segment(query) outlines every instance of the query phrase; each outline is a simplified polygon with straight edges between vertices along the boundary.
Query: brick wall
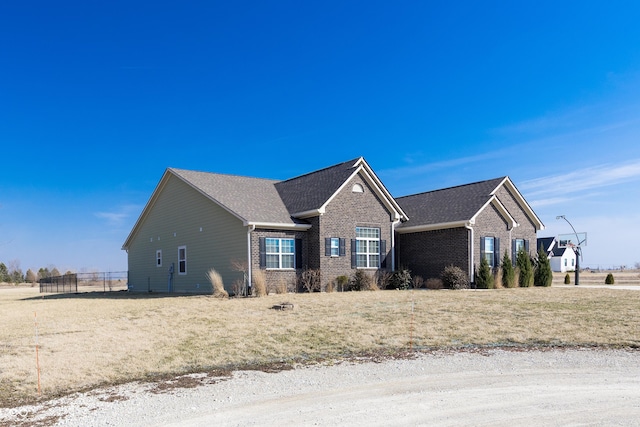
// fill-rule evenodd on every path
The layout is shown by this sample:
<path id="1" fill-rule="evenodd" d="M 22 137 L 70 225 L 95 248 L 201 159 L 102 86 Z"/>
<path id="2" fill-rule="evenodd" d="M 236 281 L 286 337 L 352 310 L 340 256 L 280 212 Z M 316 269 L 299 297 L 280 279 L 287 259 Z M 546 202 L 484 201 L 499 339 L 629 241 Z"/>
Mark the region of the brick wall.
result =
<path id="1" fill-rule="evenodd" d="M 430 278 L 439 278 L 445 267 L 451 265 L 459 267 L 468 274 L 468 246 L 468 230 L 463 227 L 449 229 L 428 231 L 413 233 L 399 234 L 397 238 L 398 266 L 408 268 L 413 276 L 420 276 L 426 280 Z"/>
<path id="2" fill-rule="evenodd" d="M 356 238 L 356 226 L 374 227 L 380 229 L 381 239 L 386 241 L 387 257 L 387 269 L 391 269 L 391 214 L 373 190 L 359 174 L 348 182 L 343 188 L 327 206 L 325 214 L 319 217 L 319 234 L 316 243 L 319 250 L 319 258 L 322 275 L 322 281 L 323 285 L 341 275 L 351 276 L 354 271 L 351 267 L 351 240 Z M 346 252 L 345 256 L 337 257 L 325 256 L 324 241 L 328 237 L 345 238 Z M 365 190 L 361 193 L 353 193 L 352 189 L 354 184 L 360 184 Z M 377 271 L 373 269 L 371 273 Z"/>

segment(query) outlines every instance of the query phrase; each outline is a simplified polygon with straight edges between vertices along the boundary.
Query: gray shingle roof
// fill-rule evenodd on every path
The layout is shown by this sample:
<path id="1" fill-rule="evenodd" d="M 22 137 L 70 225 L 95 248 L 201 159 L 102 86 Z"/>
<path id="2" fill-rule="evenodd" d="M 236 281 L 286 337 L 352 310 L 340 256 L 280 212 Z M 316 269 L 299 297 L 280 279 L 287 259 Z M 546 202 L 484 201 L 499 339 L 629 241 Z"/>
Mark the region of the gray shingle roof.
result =
<path id="1" fill-rule="evenodd" d="M 437 224 L 470 220 L 490 198 L 491 194 L 506 177 L 502 177 L 493 179 L 454 187 L 427 192 L 397 198 L 395 199 L 410 219 L 398 228 L 425 225 Z"/>
<path id="2" fill-rule="evenodd" d="M 275 187 L 288 210 L 292 214 L 318 209 L 328 200 L 349 177 L 354 171 L 353 165 L 360 159 L 358 158 L 287 180 L 276 183 Z"/>
<path id="3" fill-rule="evenodd" d="M 245 221 L 250 222 L 292 224 L 302 222 L 293 219 L 281 199 L 274 185 L 279 181 L 274 180 L 194 171 L 170 168 L 170 171 L 184 180 L 213 200 Z"/>

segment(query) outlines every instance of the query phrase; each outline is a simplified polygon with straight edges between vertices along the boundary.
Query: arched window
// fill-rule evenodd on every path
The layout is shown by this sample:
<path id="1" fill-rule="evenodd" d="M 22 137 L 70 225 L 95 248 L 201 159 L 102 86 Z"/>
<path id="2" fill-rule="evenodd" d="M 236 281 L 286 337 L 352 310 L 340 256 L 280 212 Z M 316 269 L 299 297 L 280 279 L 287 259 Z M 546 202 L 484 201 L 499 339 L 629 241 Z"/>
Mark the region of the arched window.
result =
<path id="1" fill-rule="evenodd" d="M 364 191 L 364 189 L 362 185 L 357 183 L 353 185 L 352 190 L 353 193 L 363 193 Z"/>

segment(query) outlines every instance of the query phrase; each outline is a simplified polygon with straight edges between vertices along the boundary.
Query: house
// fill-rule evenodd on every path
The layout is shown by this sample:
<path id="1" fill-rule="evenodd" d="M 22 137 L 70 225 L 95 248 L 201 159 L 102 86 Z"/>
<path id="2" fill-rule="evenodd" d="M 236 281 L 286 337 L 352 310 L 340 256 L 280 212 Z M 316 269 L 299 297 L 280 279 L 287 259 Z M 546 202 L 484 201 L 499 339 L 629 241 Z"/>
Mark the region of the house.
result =
<path id="1" fill-rule="evenodd" d="M 460 266 L 472 279 L 482 257 L 487 259 L 489 266 L 495 267 L 500 265 L 506 251 L 514 264 L 518 250 L 523 249 L 533 255 L 536 247 L 536 233 L 545 227 L 508 176 L 494 179 L 402 197 L 396 199 L 409 219 L 396 227 L 398 259 L 399 264 L 407 268 L 414 274 L 425 278 L 438 277 L 447 265 Z"/>
<path id="2" fill-rule="evenodd" d="M 169 168 L 165 172 L 123 246 L 128 255 L 130 289 L 136 291 L 187 292 L 207 292 L 212 289 L 205 275 L 212 267 L 220 273 L 227 289 L 235 282 L 244 280 L 244 274 L 232 266 L 244 263 L 247 276 L 252 277 L 252 270 L 263 269 L 269 283 L 292 283 L 304 269 L 320 270 L 322 284 L 340 275 L 350 276 L 354 268 L 361 268 L 371 272 L 381 269 L 391 271 L 395 268 L 394 227 L 408 218 L 364 159 L 360 158 L 284 181 L 261 179 Z"/>
<path id="3" fill-rule="evenodd" d="M 259 269 L 264 272 L 268 283 L 291 284 L 307 269 L 319 270 L 322 285 L 342 275 L 349 276 L 358 268 L 372 274 L 379 271 L 393 271 L 400 265 L 425 278 L 438 277 L 446 265 L 457 264 L 472 276 L 481 256 L 490 258 L 492 264 L 499 262 L 500 242 L 512 242 L 513 249 L 535 247 L 535 234 L 543 225 L 508 177 L 479 183 L 394 199 L 363 157 L 342 163 L 284 181 L 167 168 L 123 245 L 128 254 L 130 290 L 135 291 L 206 293 L 212 289 L 206 275 L 212 267 L 220 273 L 228 290 L 236 283 L 251 282 L 252 272 Z"/>
<path id="4" fill-rule="evenodd" d="M 538 248 L 542 248 L 548 255 L 552 271 L 557 272 L 573 272 L 576 268 L 576 255 L 573 249 L 569 247 L 559 247 L 557 240 L 555 237 L 538 238 Z"/>

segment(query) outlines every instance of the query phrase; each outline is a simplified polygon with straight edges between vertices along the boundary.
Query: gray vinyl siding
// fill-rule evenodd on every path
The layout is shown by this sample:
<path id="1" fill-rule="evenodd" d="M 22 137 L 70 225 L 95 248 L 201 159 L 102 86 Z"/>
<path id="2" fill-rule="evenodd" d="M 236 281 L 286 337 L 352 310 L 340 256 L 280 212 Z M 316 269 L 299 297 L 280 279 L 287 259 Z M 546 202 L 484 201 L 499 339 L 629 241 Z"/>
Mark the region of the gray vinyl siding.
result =
<path id="1" fill-rule="evenodd" d="M 206 276 L 207 270 L 214 268 L 221 274 L 226 289 L 230 291 L 235 280 L 242 279 L 242 273 L 233 270 L 231 266 L 232 260 L 247 260 L 247 229 L 240 220 L 181 180 L 170 175 L 163 188 L 158 192 L 151 208 L 139 227 L 129 247 L 128 255 L 129 269 L 129 284 L 133 291 L 168 292 L 169 265 L 174 264 L 173 284 L 172 291 L 178 293 L 210 293 L 211 286 Z M 187 270 L 185 275 L 178 274 L 178 249 L 181 245 L 187 248 Z M 162 267 L 156 267 L 156 250 L 162 250 Z"/>

